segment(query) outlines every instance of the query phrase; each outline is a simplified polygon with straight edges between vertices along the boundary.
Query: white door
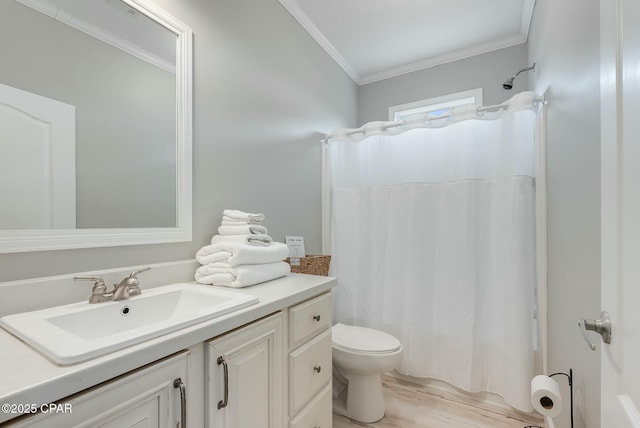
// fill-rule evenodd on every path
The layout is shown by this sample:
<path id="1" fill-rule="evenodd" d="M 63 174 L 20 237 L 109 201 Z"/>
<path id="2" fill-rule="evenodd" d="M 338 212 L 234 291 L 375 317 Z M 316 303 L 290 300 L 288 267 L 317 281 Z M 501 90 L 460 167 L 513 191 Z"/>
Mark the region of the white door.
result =
<path id="1" fill-rule="evenodd" d="M 602 159 L 601 163 L 602 193 L 602 309 L 610 312 L 612 323 L 611 344 L 601 346 L 602 375 L 602 415 L 601 428 L 615 428 L 640 427 L 640 168 L 640 3 L 636 0 L 601 0 L 601 29 Z"/>
<path id="2" fill-rule="evenodd" d="M 76 223 L 75 123 L 75 107 L 64 103 L 6 85 L 0 84 L 0 201 L 0 229 L 75 229 Z"/>

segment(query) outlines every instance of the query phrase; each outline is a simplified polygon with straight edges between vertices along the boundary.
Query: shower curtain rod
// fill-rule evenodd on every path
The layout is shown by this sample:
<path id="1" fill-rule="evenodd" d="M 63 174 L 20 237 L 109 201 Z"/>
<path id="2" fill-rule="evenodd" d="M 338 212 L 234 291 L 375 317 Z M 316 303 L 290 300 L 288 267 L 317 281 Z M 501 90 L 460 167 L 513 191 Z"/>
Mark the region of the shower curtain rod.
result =
<path id="1" fill-rule="evenodd" d="M 405 120 L 399 120 L 401 121 L 383 122 L 378 126 L 366 128 L 366 125 L 359 128 L 344 132 L 344 135 L 349 136 L 360 134 L 365 134 L 371 131 L 385 131 L 389 129 L 405 126 L 408 122 Z M 478 114 L 489 112 L 495 112 L 508 109 L 511 105 L 509 101 L 501 104 L 489 106 L 479 106 L 475 108 L 475 113 Z M 453 117 L 457 114 L 451 111 L 444 114 L 436 116 L 430 113 L 426 113 L 421 116 L 416 116 L 413 120 L 418 118 L 425 122 L 436 121 Z M 534 100 L 534 104 L 542 103 L 546 102 L 543 97 L 536 96 Z M 332 138 L 331 135 L 326 135 L 320 142 L 325 143 L 330 142 Z M 474 110 L 470 109 L 467 112 Z"/>
<path id="2" fill-rule="evenodd" d="M 485 106 L 487 107 L 480 106 L 476 108 L 476 113 L 495 112 L 501 110 L 506 109 L 510 106 L 507 103 L 498 105 L 490 106 Z M 423 120 L 438 120 L 447 119 L 454 116 L 454 112 L 449 112 L 444 114 L 435 116 L 430 113 L 426 113 L 420 118 Z M 401 120 L 388 123 L 379 127 L 380 130 L 385 131 L 388 129 L 399 127 L 406 125 L 406 120 Z M 366 133 L 367 129 L 360 128 L 344 133 L 348 136 L 354 135 L 362 133 Z M 327 136 L 327 139 L 330 139 L 330 136 Z M 368 130 L 372 130 L 371 128 Z"/>

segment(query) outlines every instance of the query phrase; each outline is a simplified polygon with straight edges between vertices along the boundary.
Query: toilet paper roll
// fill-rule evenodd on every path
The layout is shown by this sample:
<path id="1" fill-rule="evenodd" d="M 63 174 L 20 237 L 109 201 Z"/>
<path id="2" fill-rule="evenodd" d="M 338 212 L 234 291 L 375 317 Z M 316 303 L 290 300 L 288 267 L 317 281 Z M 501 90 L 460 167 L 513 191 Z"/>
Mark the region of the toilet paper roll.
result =
<path id="1" fill-rule="evenodd" d="M 555 417 L 561 413 L 562 409 L 562 401 L 559 384 L 553 379 L 544 375 L 538 375 L 531 380 L 531 402 L 535 410 L 544 416 Z"/>

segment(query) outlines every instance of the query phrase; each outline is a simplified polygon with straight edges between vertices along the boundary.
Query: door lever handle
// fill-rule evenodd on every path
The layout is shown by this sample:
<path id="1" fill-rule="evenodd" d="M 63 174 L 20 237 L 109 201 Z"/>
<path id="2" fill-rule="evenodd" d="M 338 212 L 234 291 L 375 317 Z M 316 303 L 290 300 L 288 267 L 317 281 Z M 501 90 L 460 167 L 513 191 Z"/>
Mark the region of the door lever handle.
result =
<path id="1" fill-rule="evenodd" d="M 607 311 L 602 311 L 600 319 L 595 320 L 591 319 L 579 319 L 578 324 L 583 337 L 592 351 L 596 351 L 596 347 L 588 333 L 588 331 L 593 331 L 601 335 L 603 343 L 611 344 L 611 318 Z"/>

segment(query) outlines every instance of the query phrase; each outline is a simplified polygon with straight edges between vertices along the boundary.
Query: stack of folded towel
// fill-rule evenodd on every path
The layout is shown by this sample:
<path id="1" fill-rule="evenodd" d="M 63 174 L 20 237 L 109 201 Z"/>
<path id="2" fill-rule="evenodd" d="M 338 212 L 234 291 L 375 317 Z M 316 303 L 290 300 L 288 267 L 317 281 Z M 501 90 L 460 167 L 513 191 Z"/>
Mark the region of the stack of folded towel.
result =
<path id="1" fill-rule="evenodd" d="M 198 283 L 240 288 L 282 277 L 290 272 L 290 265 L 282 261 L 288 256 L 288 248 L 284 243 L 275 242 L 268 234 L 268 230 L 261 224 L 264 219 L 264 214 L 248 213 L 236 210 L 224 210 L 222 221 L 217 234 L 212 237 L 211 244 L 200 249 L 196 255 L 196 259 L 202 266 L 196 270 L 195 278 Z"/>

